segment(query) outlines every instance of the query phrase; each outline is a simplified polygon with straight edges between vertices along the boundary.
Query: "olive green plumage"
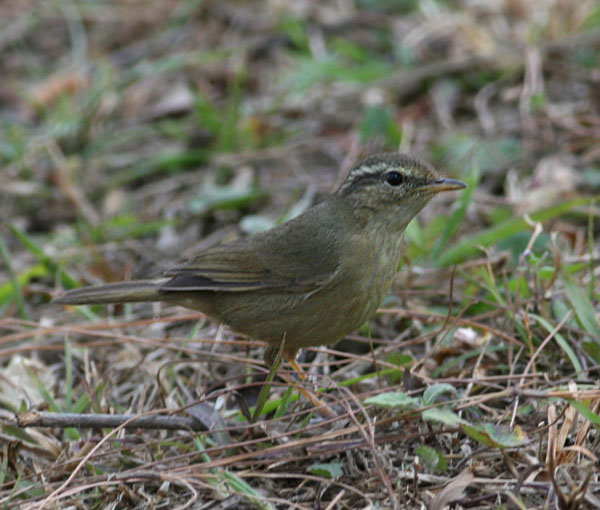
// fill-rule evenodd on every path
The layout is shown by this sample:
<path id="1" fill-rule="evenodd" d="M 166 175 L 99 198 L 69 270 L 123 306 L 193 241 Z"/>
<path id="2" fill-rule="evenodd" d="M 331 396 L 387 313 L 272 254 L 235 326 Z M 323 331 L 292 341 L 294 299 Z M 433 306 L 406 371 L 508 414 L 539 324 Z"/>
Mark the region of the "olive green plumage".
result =
<path id="1" fill-rule="evenodd" d="M 388 292 L 400 258 L 401 235 L 407 225 L 437 192 L 465 187 L 462 182 L 441 178 L 431 166 L 415 158 L 397 152 L 370 156 L 353 169 L 337 191 L 299 216 L 265 232 L 206 250 L 193 259 L 166 272 L 162 279 L 125 282 L 70 290 L 54 302 L 72 304 L 116 303 L 143 301 L 164 301 L 199 310 L 236 331 L 270 344 L 265 357 L 270 361 L 284 337 L 287 354 L 291 357 L 299 348 L 333 343 L 354 330 L 372 315 Z"/>

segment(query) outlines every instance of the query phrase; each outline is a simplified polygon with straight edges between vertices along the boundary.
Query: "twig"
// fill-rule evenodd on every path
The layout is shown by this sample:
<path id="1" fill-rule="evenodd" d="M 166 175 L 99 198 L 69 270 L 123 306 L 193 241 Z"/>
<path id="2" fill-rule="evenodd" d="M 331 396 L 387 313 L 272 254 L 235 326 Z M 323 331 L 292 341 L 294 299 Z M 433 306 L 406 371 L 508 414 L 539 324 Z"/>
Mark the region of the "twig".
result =
<path id="1" fill-rule="evenodd" d="M 124 424 L 124 428 L 131 429 L 147 429 L 182 430 L 207 431 L 206 426 L 196 419 L 188 417 L 161 415 L 154 415 L 140 416 L 120 414 L 93 414 L 59 413 L 31 411 L 15 415 L 18 426 L 23 428 L 30 427 L 54 427 L 65 428 L 69 427 L 84 428 L 111 428 L 118 427 Z"/>

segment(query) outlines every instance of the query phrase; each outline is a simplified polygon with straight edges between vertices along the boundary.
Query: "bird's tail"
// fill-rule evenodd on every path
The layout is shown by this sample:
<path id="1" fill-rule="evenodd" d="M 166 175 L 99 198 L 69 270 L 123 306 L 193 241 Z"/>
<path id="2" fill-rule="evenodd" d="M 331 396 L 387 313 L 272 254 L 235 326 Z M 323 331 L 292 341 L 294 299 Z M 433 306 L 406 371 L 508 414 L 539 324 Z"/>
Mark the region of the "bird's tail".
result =
<path id="1" fill-rule="evenodd" d="M 136 281 L 121 282 L 102 285 L 79 288 L 68 291 L 61 296 L 53 300 L 52 303 L 74 305 L 95 304 L 118 303 L 160 301 L 165 300 L 163 294 L 159 291 L 160 285 L 165 281 L 140 280 Z"/>

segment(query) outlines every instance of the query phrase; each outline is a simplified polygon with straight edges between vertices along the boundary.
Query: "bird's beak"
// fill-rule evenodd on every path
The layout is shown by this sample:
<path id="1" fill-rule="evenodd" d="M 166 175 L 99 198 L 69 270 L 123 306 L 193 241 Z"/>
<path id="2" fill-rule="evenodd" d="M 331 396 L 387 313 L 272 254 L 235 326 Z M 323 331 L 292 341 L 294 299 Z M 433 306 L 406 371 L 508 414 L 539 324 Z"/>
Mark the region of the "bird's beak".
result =
<path id="1" fill-rule="evenodd" d="M 444 191 L 448 191 L 462 189 L 467 187 L 467 185 L 461 181 L 452 179 L 444 178 L 436 179 L 433 183 L 429 183 L 421 189 L 431 192 L 429 193 L 438 193 Z"/>

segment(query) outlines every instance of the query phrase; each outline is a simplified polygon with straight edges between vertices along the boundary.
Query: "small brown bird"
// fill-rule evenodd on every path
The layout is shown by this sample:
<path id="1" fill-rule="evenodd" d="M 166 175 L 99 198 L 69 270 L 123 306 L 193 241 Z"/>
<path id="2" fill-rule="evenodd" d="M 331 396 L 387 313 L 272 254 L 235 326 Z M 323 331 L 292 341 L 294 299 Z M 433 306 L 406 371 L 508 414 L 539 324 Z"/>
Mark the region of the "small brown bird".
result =
<path id="1" fill-rule="evenodd" d="M 264 360 L 270 365 L 285 337 L 285 357 L 293 362 L 297 350 L 304 347 L 331 344 L 356 329 L 374 313 L 388 292 L 400 258 L 402 232 L 419 211 L 439 192 L 465 188 L 465 184 L 457 180 L 441 178 L 429 164 L 410 156 L 398 153 L 384 153 L 368 157 L 355 167 L 337 191 L 296 218 L 262 233 L 205 250 L 189 261 L 166 272 L 164 278 L 116 283 L 70 290 L 53 302 L 73 305 L 88 304 L 163 301 L 199 310 L 236 331 L 269 344 Z"/>

